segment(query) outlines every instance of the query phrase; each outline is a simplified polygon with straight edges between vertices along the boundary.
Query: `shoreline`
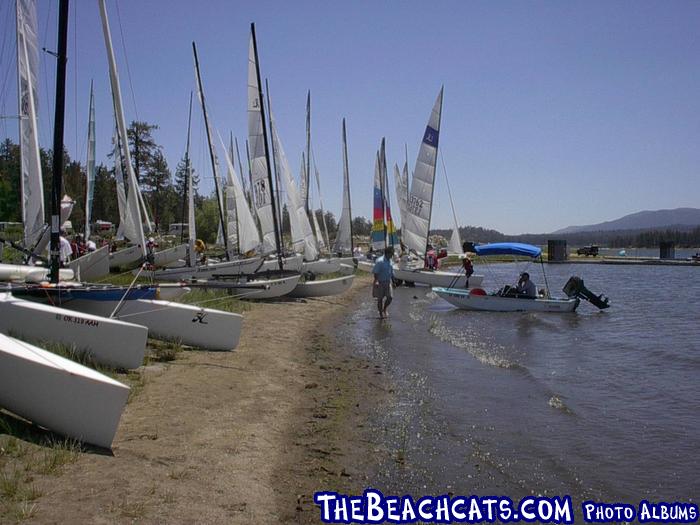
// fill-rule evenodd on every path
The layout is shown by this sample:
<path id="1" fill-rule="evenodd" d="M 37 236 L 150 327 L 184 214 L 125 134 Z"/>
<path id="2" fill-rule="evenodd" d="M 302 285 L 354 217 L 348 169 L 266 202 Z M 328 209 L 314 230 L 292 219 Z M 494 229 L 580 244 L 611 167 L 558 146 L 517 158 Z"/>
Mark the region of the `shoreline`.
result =
<path id="1" fill-rule="evenodd" d="M 371 385 L 372 366 L 336 340 L 337 326 L 345 321 L 357 299 L 369 290 L 370 278 L 359 273 L 351 289 L 343 295 L 321 299 L 253 304 L 245 314 L 240 346 L 232 352 L 182 351 L 174 361 L 142 367 L 143 383 L 125 409 L 111 453 L 87 449 L 53 475 L 34 475 L 31 482 L 41 496 L 33 501 L 29 521 L 35 523 L 90 522 L 94 523 L 135 522 L 318 522 L 318 513 L 312 497 L 315 490 L 358 491 L 365 487 L 373 464 L 364 452 L 368 417 L 385 392 Z M 28 441 L 27 447 L 43 448 Z"/>

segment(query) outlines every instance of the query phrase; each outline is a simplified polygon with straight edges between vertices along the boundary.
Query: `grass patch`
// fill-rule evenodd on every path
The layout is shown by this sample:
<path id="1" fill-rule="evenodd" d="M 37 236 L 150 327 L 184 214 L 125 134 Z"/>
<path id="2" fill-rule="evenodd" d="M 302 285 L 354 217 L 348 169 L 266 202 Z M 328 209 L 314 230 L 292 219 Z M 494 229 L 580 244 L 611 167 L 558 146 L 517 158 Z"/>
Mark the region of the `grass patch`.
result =
<path id="1" fill-rule="evenodd" d="M 176 360 L 183 349 L 182 345 L 178 342 L 174 342 L 155 340 L 149 340 L 149 348 L 150 352 L 146 358 L 146 364 L 157 362 L 170 362 Z"/>

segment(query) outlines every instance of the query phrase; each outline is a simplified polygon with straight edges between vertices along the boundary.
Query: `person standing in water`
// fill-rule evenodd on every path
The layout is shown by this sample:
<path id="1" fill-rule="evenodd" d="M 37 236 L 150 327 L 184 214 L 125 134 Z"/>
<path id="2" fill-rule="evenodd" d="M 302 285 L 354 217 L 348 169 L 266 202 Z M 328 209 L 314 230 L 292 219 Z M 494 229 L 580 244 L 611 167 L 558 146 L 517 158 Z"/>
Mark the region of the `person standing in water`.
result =
<path id="1" fill-rule="evenodd" d="M 387 317 L 387 307 L 391 304 L 393 297 L 392 283 L 393 277 L 392 257 L 394 251 L 392 247 L 388 247 L 384 249 L 384 255 L 378 258 L 373 268 L 373 273 L 374 277 L 373 284 L 373 297 L 377 299 L 377 304 L 381 320 Z"/>

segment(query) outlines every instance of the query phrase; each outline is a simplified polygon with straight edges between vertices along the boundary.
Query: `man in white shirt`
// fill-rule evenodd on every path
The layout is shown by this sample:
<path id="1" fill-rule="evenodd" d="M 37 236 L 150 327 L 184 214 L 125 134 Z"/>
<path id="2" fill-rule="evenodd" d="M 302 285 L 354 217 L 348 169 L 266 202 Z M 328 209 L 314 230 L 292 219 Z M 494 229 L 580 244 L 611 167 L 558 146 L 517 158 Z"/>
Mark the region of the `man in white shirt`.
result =
<path id="1" fill-rule="evenodd" d="M 65 265 L 69 263 L 71 259 L 72 255 L 72 248 L 70 243 L 65 237 L 65 232 L 61 232 L 60 240 L 59 255 L 61 265 Z"/>
<path id="2" fill-rule="evenodd" d="M 529 298 L 533 299 L 537 297 L 537 293 L 536 286 L 529 278 L 529 273 L 523 272 L 520 277 L 516 290 L 519 297 Z"/>

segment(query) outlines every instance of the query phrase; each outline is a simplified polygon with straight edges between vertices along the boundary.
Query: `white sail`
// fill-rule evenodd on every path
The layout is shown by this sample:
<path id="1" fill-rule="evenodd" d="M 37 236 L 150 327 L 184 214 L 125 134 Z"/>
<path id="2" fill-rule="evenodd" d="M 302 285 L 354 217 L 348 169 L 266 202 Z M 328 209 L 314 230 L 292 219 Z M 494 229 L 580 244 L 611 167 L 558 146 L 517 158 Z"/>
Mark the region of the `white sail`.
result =
<path id="1" fill-rule="evenodd" d="M 195 206 L 194 202 L 193 181 L 193 174 L 192 169 L 188 164 L 187 184 L 188 198 L 188 235 L 189 257 L 189 265 L 193 268 L 196 264 L 196 255 L 194 247 L 196 240 Z"/>
<path id="2" fill-rule="evenodd" d="M 321 219 L 323 227 L 322 231 L 317 228 L 317 232 L 319 239 L 319 246 L 322 246 L 324 249 L 330 245 L 329 240 L 328 232 L 325 215 L 325 211 L 322 200 L 321 193 L 320 182 L 320 178 L 318 170 L 314 163 L 315 180 L 316 179 L 319 203 L 321 214 Z M 315 214 L 314 215 L 314 220 L 317 220 Z"/>
<path id="3" fill-rule="evenodd" d="M 303 254 L 306 261 L 312 261 L 318 258 L 318 251 L 316 247 L 316 243 L 305 208 L 302 196 L 297 189 L 289 164 L 276 128 L 275 121 L 271 114 L 271 130 L 276 158 L 275 161 L 280 171 L 280 176 L 286 192 L 293 250 Z"/>
<path id="4" fill-rule="evenodd" d="M 261 243 L 259 233 L 252 213 L 245 198 L 242 187 L 238 180 L 233 164 L 220 137 L 224 149 L 227 165 L 227 206 L 228 202 L 229 191 L 231 194 L 232 202 L 237 220 L 237 241 L 239 250 L 241 254 L 257 250 Z"/>
<path id="5" fill-rule="evenodd" d="M 343 206 L 339 222 L 335 241 L 333 247 L 333 252 L 343 254 L 352 253 L 352 226 L 349 174 L 345 119 L 343 119 L 342 130 L 343 154 Z"/>
<path id="6" fill-rule="evenodd" d="M 399 210 L 399 215 L 402 226 L 405 220 L 406 215 L 407 197 L 407 188 L 404 184 L 404 180 L 399 170 L 398 165 L 394 164 L 394 168 L 395 190 L 396 192 Z"/>
<path id="7" fill-rule="evenodd" d="M 143 256 L 146 257 L 146 247 L 138 199 L 139 192 L 138 185 L 131 160 L 128 144 L 127 131 L 122 105 L 122 100 L 118 76 L 105 4 L 105 0 L 100 0 L 99 4 L 104 36 L 110 71 L 110 81 L 114 107 L 119 140 L 124 161 L 124 166 L 127 172 L 126 180 L 128 181 L 127 208 L 127 213 L 135 224 L 135 232 L 124 231 L 125 235 L 133 242 L 140 246 Z M 128 237 L 130 232 L 133 237 Z"/>
<path id="8" fill-rule="evenodd" d="M 316 210 L 311 209 L 311 213 L 313 220 L 314 228 L 317 234 L 316 236 L 319 250 L 323 251 L 327 249 L 327 245 L 326 244 L 318 222 Z"/>
<path id="9" fill-rule="evenodd" d="M 460 238 L 458 221 L 450 186 L 446 170 L 444 172 L 449 196 L 454 225 L 448 246 L 448 252 L 454 254 L 462 254 L 462 243 Z M 443 169 L 444 167 L 444 160 L 443 162 Z"/>
<path id="10" fill-rule="evenodd" d="M 257 75 L 257 67 L 254 50 L 253 37 L 251 33 L 249 49 L 248 72 L 248 131 L 251 160 L 251 169 L 253 198 L 261 229 L 263 241 L 261 250 L 264 254 L 276 252 L 275 227 L 272 208 L 271 190 L 269 186 L 268 169 L 265 151 L 266 147 L 263 132 L 264 123 L 262 118 L 260 94 Z"/>
<path id="11" fill-rule="evenodd" d="M 420 147 L 407 204 L 406 216 L 403 220 L 402 226 L 403 240 L 408 249 L 418 254 L 424 254 L 428 240 L 436 166 L 443 93 L 443 89 L 441 88 L 431 113 Z"/>
<path id="12" fill-rule="evenodd" d="M 94 194 L 95 176 L 95 149 L 96 145 L 95 132 L 95 111 L 93 85 L 91 81 L 89 112 L 88 138 L 87 153 L 86 176 L 86 194 L 85 217 L 85 240 L 87 241 L 90 236 L 90 230 L 91 214 Z"/>
<path id="13" fill-rule="evenodd" d="M 45 225 L 44 199 L 37 125 L 38 100 L 37 89 L 38 62 L 36 5 L 34 0 L 16 0 L 17 31 L 17 52 L 19 111 L 21 173 L 22 205 L 25 247 L 30 248 L 39 240 Z"/>
<path id="14" fill-rule="evenodd" d="M 116 184 L 118 210 L 119 216 L 119 223 L 116 234 L 116 238 L 120 240 L 124 240 L 127 219 L 125 182 L 124 180 L 123 171 L 121 167 L 122 163 L 122 157 L 119 145 L 118 132 L 115 127 L 113 138 L 113 146 L 114 172 Z"/>

